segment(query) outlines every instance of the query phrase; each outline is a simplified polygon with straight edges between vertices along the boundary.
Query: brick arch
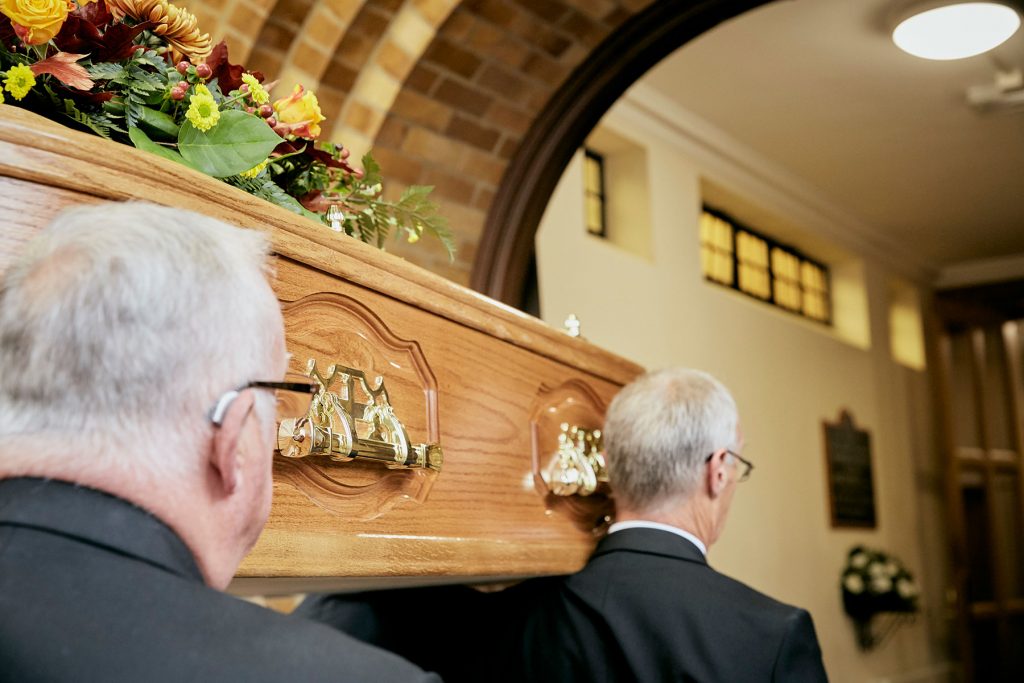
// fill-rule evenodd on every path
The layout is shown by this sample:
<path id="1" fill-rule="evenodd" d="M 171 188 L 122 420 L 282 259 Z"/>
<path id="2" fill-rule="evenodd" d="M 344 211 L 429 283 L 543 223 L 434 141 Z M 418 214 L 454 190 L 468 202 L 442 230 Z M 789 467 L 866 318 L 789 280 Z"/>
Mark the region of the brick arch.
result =
<path id="1" fill-rule="evenodd" d="M 549 199 L 569 160 L 604 114 L 645 72 L 681 46 L 720 23 L 758 6 L 776 0 L 661 0 L 621 25 L 614 35 L 600 45 L 560 88 L 541 114 L 535 118 L 526 137 L 518 147 L 505 172 L 498 194 L 490 204 L 485 231 L 479 243 L 479 254 L 473 265 L 472 286 L 481 292 L 512 305 L 520 305 L 523 298 L 526 276 L 532 258 L 535 234 Z"/>
<path id="2" fill-rule="evenodd" d="M 269 5 L 260 23 L 252 27 L 248 33 L 254 36 L 251 48 L 246 56 L 245 65 L 252 70 L 258 70 L 274 77 L 278 74 L 293 43 L 299 34 L 305 18 L 313 7 L 319 0 L 263 0 Z"/>
<path id="3" fill-rule="evenodd" d="M 342 104 L 337 120 L 330 133 L 332 139 L 342 141 L 359 154 L 370 149 L 387 113 L 393 105 L 402 85 L 429 45 L 440 27 L 461 0 L 406 0 L 380 37 Z"/>
<path id="4" fill-rule="evenodd" d="M 410 260 L 467 285 L 503 300 L 517 302 L 539 217 L 568 158 L 611 103 L 650 66 L 695 35 L 722 20 L 768 0 L 208 0 L 177 0 L 201 13 L 204 30 L 228 37 L 233 59 L 282 80 L 282 89 L 298 80 L 316 91 L 328 121 L 325 128 L 331 140 L 356 147 L 372 145 L 388 181 L 386 192 L 395 197 L 407 184 L 433 184 L 442 212 L 450 219 L 460 250 L 453 264 L 434 240 L 423 240 L 414 247 L 392 242 L 389 248 Z"/>
<path id="5" fill-rule="evenodd" d="M 487 215 L 509 163 L 537 116 L 569 76 L 604 40 L 638 12 L 650 6 L 655 0 L 463 0 L 451 13 L 401 87 L 374 140 L 374 152 L 391 183 L 390 192 L 396 192 L 405 184 L 432 184 L 445 214 L 449 217 L 460 247 L 456 262 L 449 264 L 442 251 L 424 240 L 411 249 L 399 244 L 393 250 L 452 279 L 468 284 Z"/>
<path id="6" fill-rule="evenodd" d="M 319 0 L 313 2 L 292 40 L 279 68 L 274 71 L 275 77 L 281 81 L 283 91 L 290 89 L 293 83 L 301 83 L 310 89 L 316 91 L 340 43 L 350 30 L 357 30 L 361 26 L 354 20 L 369 8 L 387 4 L 386 0 L 356 0 L 342 3 Z M 281 4 L 297 0 L 282 0 Z"/>
<path id="7" fill-rule="evenodd" d="M 195 15 L 202 31 L 210 34 L 215 41 L 225 40 L 228 45 L 231 58 L 234 62 L 248 64 L 249 57 L 258 39 L 262 37 L 263 28 L 278 4 L 278 0 L 174 0 L 174 3 L 186 8 Z"/>

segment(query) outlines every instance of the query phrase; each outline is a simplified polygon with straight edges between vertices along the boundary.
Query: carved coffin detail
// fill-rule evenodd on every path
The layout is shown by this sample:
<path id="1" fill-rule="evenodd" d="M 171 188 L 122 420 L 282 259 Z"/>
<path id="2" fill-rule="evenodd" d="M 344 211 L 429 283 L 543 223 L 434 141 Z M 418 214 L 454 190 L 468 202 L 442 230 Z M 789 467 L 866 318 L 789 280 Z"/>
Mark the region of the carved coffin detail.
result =
<path id="1" fill-rule="evenodd" d="M 566 432 L 574 428 L 598 433 L 603 424 L 606 404 L 599 394 L 583 380 L 573 379 L 554 387 L 542 386 L 532 406 L 530 423 L 532 447 L 533 479 L 536 490 L 543 498 L 547 508 L 567 517 L 580 529 L 597 534 L 603 532 L 613 508 L 608 485 L 599 478 L 594 482 L 592 492 L 584 489 L 569 495 L 560 490 L 555 479 L 559 468 L 559 453 L 560 441 L 573 438 Z"/>
<path id="2" fill-rule="evenodd" d="M 292 355 L 290 370 L 299 374 L 304 371 L 307 359 L 314 359 L 321 368 L 335 362 L 362 370 L 368 378 L 383 377 L 386 381 L 393 408 L 412 437 L 435 443 L 440 439 L 437 399 L 437 381 L 418 343 L 398 336 L 372 311 L 353 297 L 323 291 L 283 305 L 287 346 Z M 424 501 L 438 473 L 428 470 L 399 470 L 359 461 L 340 463 L 324 458 L 291 459 L 277 456 L 274 463 L 275 476 L 295 486 L 317 505 L 336 514 L 362 519 L 372 519 L 384 514 L 402 500 Z"/>
<path id="3" fill-rule="evenodd" d="M 312 451 L 300 459 L 275 458 L 274 501 L 265 530 L 240 568 L 232 589 L 242 592 L 308 591 L 369 585 L 481 580 L 573 572 L 584 563 L 596 540 L 594 529 L 611 505 L 606 490 L 598 485 L 590 496 L 553 496 L 541 475 L 557 451 L 563 423 L 589 431 L 600 427 L 607 402 L 643 368 L 399 259 L 164 159 L 59 126 L 16 108 L 0 105 L 0 272 L 27 239 L 65 206 L 107 200 L 144 200 L 195 211 L 266 233 L 278 258 L 272 285 L 283 304 L 291 371 L 303 371 L 311 358 L 325 375 L 332 364 L 363 371 L 373 392 L 377 375 L 385 378 L 389 402 L 412 443 L 440 444 L 444 451 L 443 469 L 390 469 L 387 462 L 338 462 Z"/>

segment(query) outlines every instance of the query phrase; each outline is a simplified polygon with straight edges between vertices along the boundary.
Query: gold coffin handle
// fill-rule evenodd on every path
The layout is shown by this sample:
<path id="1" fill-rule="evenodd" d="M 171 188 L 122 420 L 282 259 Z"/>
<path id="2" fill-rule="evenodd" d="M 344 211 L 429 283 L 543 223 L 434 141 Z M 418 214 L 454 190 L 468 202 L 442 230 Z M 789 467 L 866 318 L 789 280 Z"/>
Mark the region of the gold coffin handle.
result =
<path id="1" fill-rule="evenodd" d="M 567 423 L 562 423 L 557 446 L 547 473 L 548 486 L 552 493 L 559 496 L 589 496 L 597 490 L 599 484 L 608 481 L 607 470 L 603 453 L 603 441 L 600 429 L 589 430 Z"/>
<path id="2" fill-rule="evenodd" d="M 336 462 L 347 462 L 357 459 L 381 462 L 390 468 L 440 470 L 443 464 L 443 451 L 439 444 L 410 444 L 405 427 L 395 414 L 388 397 L 383 378 L 377 377 L 376 386 L 371 386 L 364 372 L 336 364 L 329 366 L 325 377 L 317 369 L 315 359 L 309 359 L 306 375 L 319 385 L 306 414 L 282 418 L 278 426 L 278 453 L 289 458 L 324 456 Z M 365 403 L 356 402 L 354 396 L 357 386 L 367 398 Z M 339 385 L 337 392 L 331 389 L 337 381 Z"/>

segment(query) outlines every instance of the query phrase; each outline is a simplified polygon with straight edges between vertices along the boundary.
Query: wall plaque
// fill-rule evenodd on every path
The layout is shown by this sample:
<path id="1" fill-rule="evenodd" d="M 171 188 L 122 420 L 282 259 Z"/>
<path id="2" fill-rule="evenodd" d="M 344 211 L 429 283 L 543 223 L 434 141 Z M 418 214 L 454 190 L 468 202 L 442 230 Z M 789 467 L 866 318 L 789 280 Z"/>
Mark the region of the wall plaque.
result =
<path id="1" fill-rule="evenodd" d="M 851 414 L 844 409 L 835 423 L 823 421 L 832 527 L 876 528 L 877 524 L 870 446 L 870 435 L 867 431 L 856 428 Z"/>

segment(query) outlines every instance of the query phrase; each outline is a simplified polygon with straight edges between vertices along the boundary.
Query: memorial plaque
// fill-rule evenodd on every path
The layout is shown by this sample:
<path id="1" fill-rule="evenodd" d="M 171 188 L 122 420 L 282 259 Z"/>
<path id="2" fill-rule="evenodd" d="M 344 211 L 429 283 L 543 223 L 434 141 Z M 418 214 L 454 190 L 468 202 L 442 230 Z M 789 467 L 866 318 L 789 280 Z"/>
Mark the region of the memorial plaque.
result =
<path id="1" fill-rule="evenodd" d="M 825 440 L 832 527 L 877 528 L 870 446 L 870 433 L 855 427 L 851 413 L 844 410 L 836 423 L 823 422 Z"/>

